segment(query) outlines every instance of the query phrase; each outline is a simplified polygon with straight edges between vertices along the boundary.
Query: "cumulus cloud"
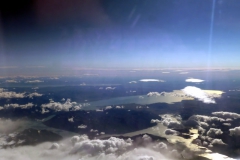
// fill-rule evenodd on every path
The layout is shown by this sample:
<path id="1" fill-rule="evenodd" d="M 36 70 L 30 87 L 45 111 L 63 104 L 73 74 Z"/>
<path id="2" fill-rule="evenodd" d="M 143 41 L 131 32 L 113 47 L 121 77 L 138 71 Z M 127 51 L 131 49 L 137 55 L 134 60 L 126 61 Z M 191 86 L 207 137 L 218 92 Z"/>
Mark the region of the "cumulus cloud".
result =
<path id="1" fill-rule="evenodd" d="M 36 97 L 40 97 L 44 94 L 40 94 L 36 92 L 32 93 L 31 93 L 27 96 L 30 98 Z"/>
<path id="2" fill-rule="evenodd" d="M 169 128 L 178 129 L 182 129 L 185 127 L 179 122 L 171 119 L 173 118 L 169 117 L 169 115 L 165 115 L 163 116 L 162 117 L 162 124 L 167 127 Z"/>
<path id="3" fill-rule="evenodd" d="M 69 123 L 70 122 L 74 122 L 74 117 L 70 117 L 72 118 L 68 118 Z"/>
<path id="4" fill-rule="evenodd" d="M 211 143 L 213 145 L 219 144 L 220 145 L 227 145 L 220 139 L 213 139 Z"/>
<path id="5" fill-rule="evenodd" d="M 107 106 L 106 105 L 105 110 L 112 109 L 112 106 Z"/>
<path id="6" fill-rule="evenodd" d="M 157 119 L 153 119 L 152 118 L 151 123 L 161 123 L 161 121 Z"/>
<path id="7" fill-rule="evenodd" d="M 26 83 L 41 83 L 45 81 L 37 80 L 30 80 L 25 82 Z"/>
<path id="8" fill-rule="evenodd" d="M 181 90 L 187 95 L 193 97 L 205 103 L 215 103 L 214 99 L 208 94 L 199 88 L 192 86 L 188 86 L 183 89 Z"/>
<path id="9" fill-rule="evenodd" d="M 164 80 L 154 79 L 142 79 L 138 81 L 145 82 L 166 82 Z"/>
<path id="10" fill-rule="evenodd" d="M 18 93 L 10 91 L 8 91 L 2 88 L 0 88 L 0 98 L 24 98 L 26 96 L 25 93 Z"/>
<path id="11" fill-rule="evenodd" d="M 150 92 L 146 95 L 150 97 L 153 96 L 161 96 L 159 92 Z"/>
<path id="12" fill-rule="evenodd" d="M 184 80 L 187 82 L 192 82 L 199 83 L 205 81 L 200 79 L 189 78 L 189 79 Z"/>
<path id="13" fill-rule="evenodd" d="M 71 102 L 70 98 L 69 100 L 68 98 L 65 103 L 56 102 L 52 101 L 52 102 L 46 104 L 42 104 L 41 107 L 43 108 L 47 108 L 51 109 L 55 111 L 65 111 L 74 110 L 72 111 L 80 110 L 82 106 L 81 105 L 76 103 L 77 102 Z"/>
<path id="14" fill-rule="evenodd" d="M 205 122 L 200 122 L 200 126 L 203 128 L 208 128 L 209 126 L 209 124 Z"/>
<path id="15" fill-rule="evenodd" d="M 220 111 L 222 112 L 212 112 L 213 115 L 219 117 L 227 119 L 227 118 L 231 118 L 235 119 L 240 118 L 240 114 L 235 113 L 231 112 L 226 112 Z"/>
<path id="16" fill-rule="evenodd" d="M 82 124 L 78 126 L 78 128 L 83 129 L 87 128 L 87 125 Z"/>
<path id="17" fill-rule="evenodd" d="M 39 97 L 43 95 L 41 94 L 40 94 L 36 92 L 28 94 L 24 93 L 26 92 L 21 93 L 17 93 L 12 91 L 7 91 L 6 89 L 0 88 L 0 98 L 24 98 L 28 97 L 30 98 L 35 97 Z"/>
<path id="18" fill-rule="evenodd" d="M 215 137 L 217 135 L 221 135 L 223 133 L 221 129 L 212 128 L 211 127 L 207 133 L 207 136 L 211 137 Z"/>
<path id="19" fill-rule="evenodd" d="M 234 127 L 236 128 L 229 129 L 231 137 L 232 136 L 240 136 L 240 127 Z"/>
<path id="20" fill-rule="evenodd" d="M 165 132 L 166 135 L 176 135 L 176 136 L 180 134 L 178 131 L 170 129 L 166 129 Z"/>
<path id="21" fill-rule="evenodd" d="M 57 159 L 66 160 L 110 160 L 114 159 L 119 160 L 165 160 L 174 158 L 181 159 L 182 157 L 186 158 L 193 157 L 194 153 L 189 150 L 185 149 L 181 154 L 176 150 L 168 151 L 169 149 L 165 143 L 161 142 L 156 143 L 152 142 L 149 146 L 147 145 L 143 147 L 135 145 L 134 142 L 130 139 L 125 140 L 120 138 L 112 137 L 108 139 L 103 140 L 97 139 L 90 140 L 86 135 L 79 135 L 57 142 L 51 143 L 47 142 L 34 146 L 29 146 L 13 148 L 1 149 L 0 152 L 1 158 L 5 160 L 29 160 L 33 159 L 38 160 L 43 160 L 47 159 L 52 160 L 59 160 Z M 140 139 L 144 140 L 143 138 L 148 138 L 148 135 Z M 162 155 L 163 152 L 165 156 Z M 168 157 L 171 156 L 171 158 Z"/>
<path id="22" fill-rule="evenodd" d="M 87 139 L 85 140 L 79 141 L 79 140 L 75 143 L 74 148 L 73 147 L 70 151 L 70 154 L 75 154 L 77 153 L 81 155 L 95 155 L 100 153 L 104 153 L 108 154 L 118 152 L 124 152 L 128 150 L 132 145 L 132 142 L 128 142 L 118 138 L 112 137 L 106 140 L 98 140 L 100 139 L 92 140 Z"/>
<path id="23" fill-rule="evenodd" d="M 221 118 L 216 117 L 212 117 L 203 115 L 193 115 L 187 120 L 192 120 L 198 122 L 204 122 L 208 123 L 216 121 L 214 122 L 218 121 L 216 122 L 220 121 L 218 122 L 224 122 L 225 120 Z"/>

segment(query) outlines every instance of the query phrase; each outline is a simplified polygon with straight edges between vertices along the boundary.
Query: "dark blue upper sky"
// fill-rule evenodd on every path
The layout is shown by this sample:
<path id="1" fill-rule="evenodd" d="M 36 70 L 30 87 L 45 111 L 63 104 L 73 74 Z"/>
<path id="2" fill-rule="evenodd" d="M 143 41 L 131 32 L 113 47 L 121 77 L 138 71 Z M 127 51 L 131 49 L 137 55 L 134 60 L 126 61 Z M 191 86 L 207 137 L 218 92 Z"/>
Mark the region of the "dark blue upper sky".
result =
<path id="1" fill-rule="evenodd" d="M 240 44 L 240 0 L 234 0 L 133 0 L 129 1 L 117 0 L 72 0 L 71 2 L 64 0 L 27 0 L 19 2 L 11 1 L 0 5 L 1 14 L 0 33 L 0 66 L 37 66 L 60 67 L 97 68 L 116 68 L 120 69 L 135 68 L 170 68 L 174 67 L 181 68 L 219 68 L 240 67 Z M 215 14 L 212 22 L 211 19 L 213 13 Z M 215 2 L 214 12 L 213 12 L 213 2 Z M 211 22 L 213 27 L 211 33 Z"/>

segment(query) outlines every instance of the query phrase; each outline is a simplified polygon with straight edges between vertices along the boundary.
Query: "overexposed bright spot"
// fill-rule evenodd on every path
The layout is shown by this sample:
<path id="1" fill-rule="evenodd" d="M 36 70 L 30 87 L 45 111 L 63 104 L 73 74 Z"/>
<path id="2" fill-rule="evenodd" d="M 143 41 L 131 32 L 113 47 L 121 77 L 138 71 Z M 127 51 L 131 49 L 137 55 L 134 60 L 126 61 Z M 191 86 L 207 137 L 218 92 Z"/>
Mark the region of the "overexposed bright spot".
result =
<path id="1" fill-rule="evenodd" d="M 205 81 L 200 79 L 189 78 L 189 79 L 184 80 L 187 82 L 194 82 L 199 83 Z"/>

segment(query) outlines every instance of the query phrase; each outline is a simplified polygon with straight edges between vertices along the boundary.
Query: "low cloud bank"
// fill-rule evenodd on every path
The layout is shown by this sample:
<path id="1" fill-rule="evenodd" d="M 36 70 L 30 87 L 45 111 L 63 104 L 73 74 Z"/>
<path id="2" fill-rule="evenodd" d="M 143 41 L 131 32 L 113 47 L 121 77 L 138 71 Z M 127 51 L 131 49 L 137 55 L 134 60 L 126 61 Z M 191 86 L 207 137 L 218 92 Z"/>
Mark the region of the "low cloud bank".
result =
<path id="1" fill-rule="evenodd" d="M 0 154 L 2 159 L 7 160 L 33 160 L 31 159 L 39 160 L 43 160 L 47 159 L 52 160 L 59 160 L 57 159 L 66 160 L 110 160 L 114 159 L 119 160 L 155 160 L 162 159 L 166 160 L 171 159 L 180 158 L 181 154 L 176 150 L 168 151 L 169 149 L 165 143 L 161 142 L 155 143 L 151 142 L 151 137 L 146 135 L 141 138 L 141 141 L 146 142 L 144 147 L 137 146 L 130 138 L 126 140 L 114 137 L 104 140 L 97 139 L 91 140 L 85 135 L 79 136 L 73 136 L 72 138 L 61 141 L 57 143 L 43 143 L 39 145 L 35 146 L 29 146 L 13 148 L 3 149 L 0 150 Z M 149 142 L 151 145 L 147 145 Z"/>

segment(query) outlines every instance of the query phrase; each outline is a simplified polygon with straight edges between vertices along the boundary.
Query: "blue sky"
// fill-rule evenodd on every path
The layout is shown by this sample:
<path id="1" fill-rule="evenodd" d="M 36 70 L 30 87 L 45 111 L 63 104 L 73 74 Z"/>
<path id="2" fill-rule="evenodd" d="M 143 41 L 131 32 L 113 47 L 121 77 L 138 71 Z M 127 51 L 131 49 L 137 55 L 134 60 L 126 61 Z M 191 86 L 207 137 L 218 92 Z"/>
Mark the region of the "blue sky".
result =
<path id="1" fill-rule="evenodd" d="M 7 12 L 1 7 L 2 18 L 0 40 L 1 45 L 0 62 L 0 66 L 39 66 L 58 67 L 101 68 L 119 69 L 146 68 L 225 68 L 233 67 L 234 68 L 240 67 L 239 61 L 240 57 L 239 51 L 240 47 L 240 9 L 239 11 L 240 1 L 236 0 L 216 0 L 215 4 L 211 46 L 211 51 L 209 54 L 209 43 L 212 8 L 213 0 L 155 0 L 147 1 L 143 0 L 123 1 L 118 0 L 114 1 L 106 0 L 100 1 L 96 0 L 91 4 L 83 0 L 72 5 L 62 0 L 62 5 L 56 7 L 53 1 L 40 1 L 36 0 L 34 4 L 30 4 L 23 10 L 16 8 Z M 10 3 L 7 7 L 11 7 Z"/>

